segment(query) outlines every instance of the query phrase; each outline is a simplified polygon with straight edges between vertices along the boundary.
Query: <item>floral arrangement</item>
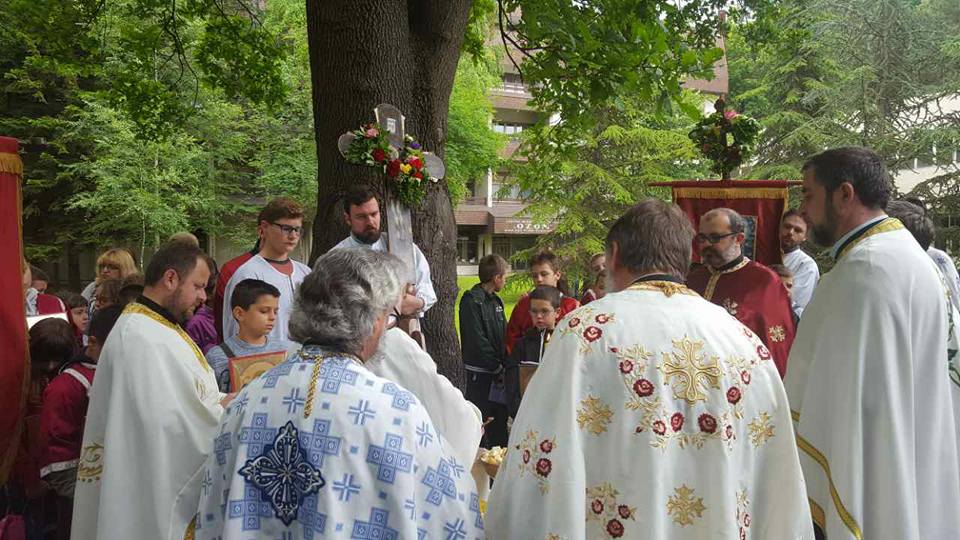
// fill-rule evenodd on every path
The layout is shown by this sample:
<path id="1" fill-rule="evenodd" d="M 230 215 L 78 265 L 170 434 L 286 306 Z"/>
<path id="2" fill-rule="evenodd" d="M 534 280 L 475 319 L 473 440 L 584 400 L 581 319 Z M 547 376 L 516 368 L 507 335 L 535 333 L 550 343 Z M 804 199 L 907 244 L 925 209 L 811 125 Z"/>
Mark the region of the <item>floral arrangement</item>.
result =
<path id="1" fill-rule="evenodd" d="M 727 110 L 725 101 L 721 98 L 715 103 L 715 112 L 707 116 L 697 124 L 689 134 L 690 138 L 707 158 L 713 161 L 712 170 L 726 180 L 730 179 L 730 173 L 744 162 L 755 150 L 761 127 L 756 120 L 731 109 Z"/>
<path id="2" fill-rule="evenodd" d="M 343 155 L 349 163 L 374 167 L 382 167 L 386 175 L 392 180 L 389 184 L 393 189 L 396 196 L 402 203 L 410 207 L 416 207 L 420 205 L 426 193 L 426 179 L 437 183 L 437 178 L 432 178 L 426 168 L 422 147 L 412 136 L 406 135 L 404 147 L 399 149 L 392 146 L 387 138 L 386 133 L 379 124 L 371 123 L 351 132 L 353 138 Z"/>

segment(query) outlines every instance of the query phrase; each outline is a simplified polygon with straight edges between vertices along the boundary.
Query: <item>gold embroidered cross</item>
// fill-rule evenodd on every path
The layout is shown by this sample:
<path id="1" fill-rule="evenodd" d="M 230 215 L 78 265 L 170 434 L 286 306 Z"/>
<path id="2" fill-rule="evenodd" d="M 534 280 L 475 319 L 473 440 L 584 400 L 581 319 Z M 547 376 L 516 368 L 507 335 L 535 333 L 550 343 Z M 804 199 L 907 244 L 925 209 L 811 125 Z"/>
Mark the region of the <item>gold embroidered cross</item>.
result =
<path id="1" fill-rule="evenodd" d="M 665 379 L 672 387 L 675 397 L 684 399 L 691 404 L 707 399 L 704 390 L 711 388 L 721 388 L 719 383 L 721 372 L 717 357 L 708 358 L 701 350 L 704 345 L 702 341 L 692 341 L 687 336 L 679 340 L 672 340 L 674 349 L 672 353 L 663 352 L 663 361 L 659 367 Z"/>
<path id="2" fill-rule="evenodd" d="M 786 337 L 785 328 L 781 325 L 776 325 L 768 328 L 768 334 L 771 341 L 776 343 L 783 342 Z"/>

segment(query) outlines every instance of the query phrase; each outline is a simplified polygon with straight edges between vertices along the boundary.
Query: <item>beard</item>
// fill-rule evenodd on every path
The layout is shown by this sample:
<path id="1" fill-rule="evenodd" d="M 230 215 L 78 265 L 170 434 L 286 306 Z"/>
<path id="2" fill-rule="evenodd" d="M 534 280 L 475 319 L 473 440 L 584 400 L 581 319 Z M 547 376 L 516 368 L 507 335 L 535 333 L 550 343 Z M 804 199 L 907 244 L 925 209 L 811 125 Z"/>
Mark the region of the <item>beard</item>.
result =
<path id="1" fill-rule="evenodd" d="M 353 236 L 362 243 L 369 245 L 376 243 L 381 237 L 381 230 L 369 228 L 360 233 L 353 232 Z"/>
<path id="2" fill-rule="evenodd" d="M 712 247 L 704 248 L 701 252 L 701 257 L 703 263 L 714 268 L 720 267 L 734 260 L 739 255 L 734 244 L 727 250 L 722 252 Z"/>
<path id="3" fill-rule="evenodd" d="M 818 245 L 825 248 L 833 246 L 836 242 L 836 210 L 829 200 L 825 207 L 825 220 L 821 223 L 813 223 L 811 229 L 812 240 Z"/>
<path id="4" fill-rule="evenodd" d="M 178 287 L 170 299 L 167 305 L 163 305 L 178 322 L 182 324 L 187 322 L 192 316 L 197 306 L 195 302 L 185 302 L 183 299 L 183 292 L 182 287 Z"/>

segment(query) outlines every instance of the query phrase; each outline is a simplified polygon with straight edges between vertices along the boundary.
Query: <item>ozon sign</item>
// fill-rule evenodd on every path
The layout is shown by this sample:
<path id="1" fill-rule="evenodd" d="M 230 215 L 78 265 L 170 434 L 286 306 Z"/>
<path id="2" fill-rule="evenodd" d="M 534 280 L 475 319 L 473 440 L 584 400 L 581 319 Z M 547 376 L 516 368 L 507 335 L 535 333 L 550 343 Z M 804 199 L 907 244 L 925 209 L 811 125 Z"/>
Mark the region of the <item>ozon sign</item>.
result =
<path id="1" fill-rule="evenodd" d="M 502 232 L 504 233 L 525 234 L 541 234 L 549 232 L 554 228 L 554 224 L 540 224 L 534 223 L 530 220 L 507 219 L 509 220 L 505 220 Z"/>

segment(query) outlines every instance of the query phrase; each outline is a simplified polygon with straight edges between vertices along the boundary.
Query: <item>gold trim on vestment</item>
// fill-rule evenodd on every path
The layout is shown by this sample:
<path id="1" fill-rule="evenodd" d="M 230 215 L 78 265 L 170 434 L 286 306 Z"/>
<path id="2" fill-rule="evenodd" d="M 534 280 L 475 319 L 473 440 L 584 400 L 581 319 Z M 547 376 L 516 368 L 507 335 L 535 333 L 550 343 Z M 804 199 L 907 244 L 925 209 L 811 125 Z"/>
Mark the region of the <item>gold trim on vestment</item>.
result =
<path id="1" fill-rule="evenodd" d="M 724 188 L 689 187 L 685 188 L 673 188 L 674 198 L 711 199 L 782 199 L 786 200 L 788 197 L 788 189 L 784 188 Z"/>
<path id="2" fill-rule="evenodd" d="M 825 514 L 823 508 L 811 498 L 807 498 L 809 503 L 811 512 L 811 516 L 815 524 L 816 524 L 826 533 L 826 523 Z"/>
<path id="3" fill-rule="evenodd" d="M 791 409 L 791 415 L 793 419 L 796 423 L 800 421 L 800 413 L 797 411 Z"/>
<path id="4" fill-rule="evenodd" d="M 829 487 L 830 493 L 834 506 L 837 510 L 839 516 L 850 532 L 857 540 L 863 540 L 861 529 L 854 518 L 845 507 L 833 482 L 828 461 L 824 455 L 798 433 L 796 435 L 798 447 L 818 463 L 824 471 Z M 826 533 L 825 520 L 823 526 Z"/>
<path id="5" fill-rule="evenodd" d="M 134 302 L 127 305 L 123 313 L 139 314 L 147 317 L 176 332 L 191 348 L 201 366 L 208 372 L 213 372 L 202 352 L 190 336 L 178 325 L 174 324 L 145 305 Z"/>
<path id="6" fill-rule="evenodd" d="M 868 231 L 844 247 L 837 255 L 835 260 L 838 261 L 855 246 L 867 238 L 879 234 L 904 229 L 902 224 L 897 218 L 888 218 L 881 221 L 877 224 L 869 228 Z"/>
<path id="7" fill-rule="evenodd" d="M 319 354 L 306 354 L 302 348 L 299 353 L 302 359 L 315 361 L 308 390 L 304 410 L 304 419 L 309 418 L 312 412 L 317 383 L 319 378 L 321 364 L 328 358 L 337 357 L 344 357 L 353 361 L 362 366 L 363 362 L 356 356 L 348 353 L 332 353 L 326 352 Z"/>
<path id="8" fill-rule="evenodd" d="M 627 288 L 627 290 L 648 290 L 662 292 L 666 297 L 670 297 L 675 294 L 679 294 L 695 296 L 699 296 L 696 292 L 690 289 L 683 284 L 662 280 L 651 281 L 636 283 Z"/>
<path id="9" fill-rule="evenodd" d="M 183 540 L 195 540 L 195 535 L 197 516 L 195 516 L 188 525 L 184 535 Z"/>
<path id="10" fill-rule="evenodd" d="M 736 265 L 728 269 L 720 271 L 715 270 L 709 266 L 705 266 L 711 275 L 709 279 L 705 290 L 704 297 L 707 301 L 712 301 L 716 286 L 721 276 L 727 274 L 737 271 L 745 267 L 750 261 L 747 257 L 744 257 L 742 261 Z"/>

